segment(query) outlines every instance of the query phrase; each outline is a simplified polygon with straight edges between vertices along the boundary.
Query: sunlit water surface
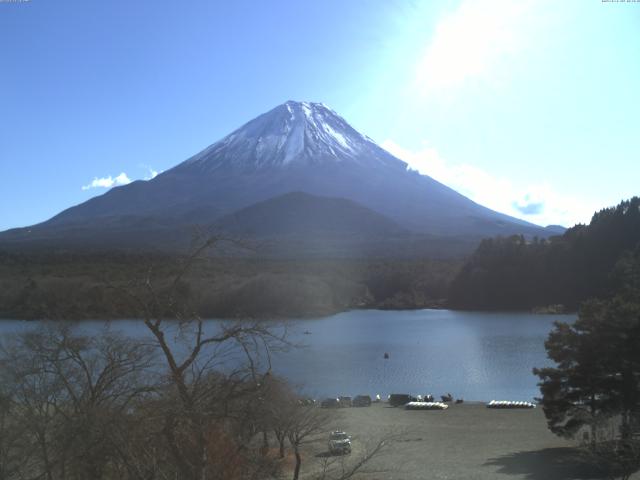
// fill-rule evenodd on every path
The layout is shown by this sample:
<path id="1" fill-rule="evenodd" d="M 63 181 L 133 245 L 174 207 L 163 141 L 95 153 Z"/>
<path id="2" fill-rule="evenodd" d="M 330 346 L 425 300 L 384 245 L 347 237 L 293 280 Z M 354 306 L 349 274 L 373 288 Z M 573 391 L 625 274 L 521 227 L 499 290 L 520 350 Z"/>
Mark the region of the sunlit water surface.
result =
<path id="1" fill-rule="evenodd" d="M 291 341 L 301 346 L 274 355 L 272 360 L 273 372 L 289 379 L 311 396 L 320 397 L 340 395 L 406 393 L 439 395 L 450 391 L 454 397 L 484 401 L 492 399 L 529 400 L 540 395 L 531 368 L 550 365 L 544 347 L 544 342 L 555 321 L 573 322 L 576 315 L 538 315 L 523 313 L 494 313 L 441 310 L 394 311 L 356 310 L 316 319 L 288 321 L 288 330 Z M 133 320 L 109 321 L 110 327 L 129 336 L 140 337 L 148 335 L 141 321 Z M 40 327 L 40 322 L 0 321 L 0 335 Z M 84 331 L 95 333 L 105 328 L 105 321 L 87 321 L 80 324 Z M 214 329 L 217 321 L 211 320 L 208 325 Z M 384 358 L 385 351 L 390 357 Z"/>

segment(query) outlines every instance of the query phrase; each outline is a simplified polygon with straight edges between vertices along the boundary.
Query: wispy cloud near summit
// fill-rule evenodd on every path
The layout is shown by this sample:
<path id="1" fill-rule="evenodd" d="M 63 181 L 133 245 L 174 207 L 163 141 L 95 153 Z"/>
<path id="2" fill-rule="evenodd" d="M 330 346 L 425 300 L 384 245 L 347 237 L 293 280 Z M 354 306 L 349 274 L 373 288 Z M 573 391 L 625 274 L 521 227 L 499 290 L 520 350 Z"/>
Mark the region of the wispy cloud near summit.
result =
<path id="1" fill-rule="evenodd" d="M 121 172 L 120 174 L 114 177 L 110 175 L 105 177 L 96 177 L 88 184 L 81 187 L 82 191 L 98 188 L 106 188 L 106 189 L 118 186 L 127 185 L 133 181 L 125 172 Z M 159 174 L 163 172 L 156 170 L 152 167 L 143 163 L 140 167 L 141 167 L 147 170 L 146 175 L 141 179 L 145 181 L 152 180 Z"/>
<path id="2" fill-rule="evenodd" d="M 407 149 L 388 139 L 383 142 L 381 146 L 398 158 L 406 162 L 410 168 L 430 177 L 450 187 L 479 204 L 494 210 L 544 226 L 554 224 L 569 227 L 577 223 L 588 223 L 594 211 L 603 207 L 594 202 L 576 198 L 554 189 L 547 183 L 535 184 L 519 184 L 505 177 L 493 175 L 489 172 L 468 163 L 454 163 L 442 157 L 435 148 L 428 145 L 418 150 Z"/>
<path id="3" fill-rule="evenodd" d="M 82 186 L 82 190 L 87 190 L 95 188 L 111 188 L 115 186 L 119 186 L 124 185 L 131 183 L 131 180 L 124 171 L 115 177 L 109 176 L 100 178 L 96 177 L 89 184 Z"/>

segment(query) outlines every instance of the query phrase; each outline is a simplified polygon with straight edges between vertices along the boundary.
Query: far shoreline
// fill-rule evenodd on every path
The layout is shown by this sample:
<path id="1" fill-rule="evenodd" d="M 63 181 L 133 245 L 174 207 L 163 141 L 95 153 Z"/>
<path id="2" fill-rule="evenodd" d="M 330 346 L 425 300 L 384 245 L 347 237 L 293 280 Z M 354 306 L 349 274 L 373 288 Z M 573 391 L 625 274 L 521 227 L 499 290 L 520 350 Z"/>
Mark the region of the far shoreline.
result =
<path id="1" fill-rule="evenodd" d="M 213 320 L 220 321 L 263 321 L 267 322 L 319 320 L 337 315 L 354 311 L 399 312 L 444 311 L 467 313 L 498 314 L 514 314 L 518 315 L 527 314 L 544 317 L 551 316 L 577 315 L 579 311 L 565 311 L 561 312 L 529 310 L 496 310 L 452 308 L 445 306 L 429 306 L 421 308 L 394 308 L 366 307 L 350 308 L 320 313 L 298 314 L 290 316 L 234 317 L 212 316 L 207 315 L 199 317 L 203 320 L 209 321 Z M 0 314 L 0 322 L 10 321 L 29 322 L 67 322 L 74 323 L 78 322 L 117 321 L 125 320 L 130 321 L 144 321 L 143 317 L 122 316 L 67 318 L 21 318 L 17 316 L 9 316 L 9 314 Z M 173 321 L 176 319 L 167 317 L 164 321 Z"/>

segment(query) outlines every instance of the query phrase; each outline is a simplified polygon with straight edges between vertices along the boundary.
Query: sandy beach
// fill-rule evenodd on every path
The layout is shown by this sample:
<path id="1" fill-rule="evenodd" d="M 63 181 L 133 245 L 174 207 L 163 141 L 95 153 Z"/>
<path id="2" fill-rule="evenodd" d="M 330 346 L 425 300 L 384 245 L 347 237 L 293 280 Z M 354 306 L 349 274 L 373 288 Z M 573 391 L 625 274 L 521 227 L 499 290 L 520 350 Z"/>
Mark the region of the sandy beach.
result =
<path id="1" fill-rule="evenodd" d="M 392 444 L 383 455 L 379 456 L 368 465 L 368 470 L 374 470 L 363 478 L 396 480 L 441 479 L 511 479 L 546 480 L 603 478 L 600 474 L 580 461 L 575 441 L 561 439 L 548 431 L 543 413 L 540 408 L 528 410 L 503 410 L 487 409 L 483 403 L 452 405 L 445 411 L 408 411 L 401 407 L 394 408 L 382 403 L 363 408 L 349 408 L 338 410 L 332 428 L 346 431 L 353 436 L 353 451 L 348 462 L 352 462 L 361 455 L 364 449 L 389 432 L 402 433 L 400 440 Z M 326 456 L 326 440 L 309 445 L 306 461 L 318 463 Z"/>

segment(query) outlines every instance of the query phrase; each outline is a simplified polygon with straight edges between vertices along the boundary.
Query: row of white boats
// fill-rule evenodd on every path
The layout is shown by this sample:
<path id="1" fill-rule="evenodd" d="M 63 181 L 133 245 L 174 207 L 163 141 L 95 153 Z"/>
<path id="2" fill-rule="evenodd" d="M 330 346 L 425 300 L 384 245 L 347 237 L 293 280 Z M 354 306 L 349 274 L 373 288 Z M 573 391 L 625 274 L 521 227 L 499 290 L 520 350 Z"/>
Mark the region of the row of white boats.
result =
<path id="1" fill-rule="evenodd" d="M 405 404 L 405 408 L 409 410 L 446 410 L 450 406 L 442 402 L 423 402 L 417 401 L 415 402 L 410 402 Z"/>
<path id="2" fill-rule="evenodd" d="M 535 404 L 531 402 L 521 401 L 501 401 L 493 400 L 486 404 L 486 408 L 503 409 L 529 409 L 536 408 Z M 435 402 L 413 401 L 404 405 L 407 410 L 445 410 L 450 407 L 448 404 L 441 402 Z"/>
<path id="3" fill-rule="evenodd" d="M 527 409 L 536 408 L 535 404 L 531 402 L 521 401 L 499 401 L 493 400 L 487 404 L 487 408 L 506 409 L 522 408 Z"/>

